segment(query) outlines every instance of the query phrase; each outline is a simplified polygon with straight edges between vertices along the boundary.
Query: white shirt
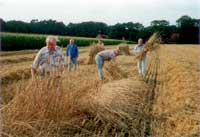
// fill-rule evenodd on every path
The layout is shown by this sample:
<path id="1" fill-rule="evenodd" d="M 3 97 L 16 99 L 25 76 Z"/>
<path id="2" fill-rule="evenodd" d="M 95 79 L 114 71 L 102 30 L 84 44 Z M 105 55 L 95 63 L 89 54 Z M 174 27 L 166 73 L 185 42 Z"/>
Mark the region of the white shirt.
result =
<path id="1" fill-rule="evenodd" d="M 62 51 L 63 50 L 59 47 L 57 46 L 55 47 L 55 51 L 51 52 L 50 53 L 47 47 L 43 47 L 37 54 L 33 62 L 32 67 L 32 68 L 37 69 L 37 68 L 41 69 L 45 71 L 51 71 L 53 70 L 60 65 L 64 65 L 65 64 L 64 61 L 64 57 Z"/>
<path id="2" fill-rule="evenodd" d="M 134 48 L 133 52 L 137 54 L 138 53 L 139 53 L 143 50 L 144 46 L 145 45 L 136 45 Z M 145 52 L 144 58 L 146 58 L 146 54 Z"/>

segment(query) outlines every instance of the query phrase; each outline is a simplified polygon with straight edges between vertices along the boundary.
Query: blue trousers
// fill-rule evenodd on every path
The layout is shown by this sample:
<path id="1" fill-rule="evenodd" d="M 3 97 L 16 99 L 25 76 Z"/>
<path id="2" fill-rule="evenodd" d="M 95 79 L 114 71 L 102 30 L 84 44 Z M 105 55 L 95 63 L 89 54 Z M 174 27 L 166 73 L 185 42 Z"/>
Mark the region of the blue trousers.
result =
<path id="1" fill-rule="evenodd" d="M 97 55 L 96 54 L 95 59 L 97 67 L 98 74 L 99 80 L 103 80 L 103 58 L 101 56 Z"/>
<path id="2" fill-rule="evenodd" d="M 68 58 L 68 71 L 71 71 L 72 64 L 74 66 L 74 70 L 78 69 L 77 68 L 77 58 Z"/>

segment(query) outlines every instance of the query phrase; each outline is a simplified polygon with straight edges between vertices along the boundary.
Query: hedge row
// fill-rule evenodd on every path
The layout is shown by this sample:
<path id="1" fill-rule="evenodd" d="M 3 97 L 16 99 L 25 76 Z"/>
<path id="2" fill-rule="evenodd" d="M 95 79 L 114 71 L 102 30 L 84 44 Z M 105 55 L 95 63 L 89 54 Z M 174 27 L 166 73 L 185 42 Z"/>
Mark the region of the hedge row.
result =
<path id="1" fill-rule="evenodd" d="M 1 50 L 6 51 L 18 50 L 33 49 L 38 49 L 42 48 L 45 44 L 45 40 L 47 36 L 48 35 L 41 35 L 29 34 L 11 33 L 1 33 Z M 94 42 L 98 41 L 97 40 L 96 38 L 89 38 L 73 37 L 73 38 L 78 46 L 87 46 Z M 107 45 L 115 45 L 125 42 L 129 44 L 130 44 L 133 42 L 127 41 L 118 40 L 108 39 L 103 39 L 104 44 Z M 59 45 L 65 47 L 71 37 L 59 36 L 58 37 L 60 41 Z"/>

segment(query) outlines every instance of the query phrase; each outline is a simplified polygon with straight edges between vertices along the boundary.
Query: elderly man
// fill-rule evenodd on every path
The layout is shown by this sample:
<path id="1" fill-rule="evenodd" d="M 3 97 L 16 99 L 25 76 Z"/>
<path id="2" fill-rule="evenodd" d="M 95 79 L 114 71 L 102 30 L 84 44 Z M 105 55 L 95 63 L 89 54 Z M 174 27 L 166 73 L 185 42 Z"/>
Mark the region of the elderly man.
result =
<path id="1" fill-rule="evenodd" d="M 98 55 L 95 56 L 95 60 L 96 62 L 97 68 L 99 79 L 99 80 L 103 80 L 103 65 L 105 60 L 108 60 L 115 61 L 116 58 L 119 54 L 119 49 L 115 50 L 104 50 L 96 54 Z"/>
<path id="2" fill-rule="evenodd" d="M 56 46 L 56 44 L 57 38 L 53 36 L 48 36 L 46 39 L 46 46 L 41 49 L 40 50 L 37 54 L 33 62 L 32 67 L 32 78 L 35 79 L 35 78 L 38 73 L 42 76 L 45 76 L 57 71 L 63 72 L 64 70 L 64 59 L 63 55 L 62 50 L 60 47 Z"/>
<path id="3" fill-rule="evenodd" d="M 145 76 L 146 70 L 146 58 L 147 58 L 145 53 L 142 58 L 143 59 L 138 59 L 137 64 L 139 74 L 143 74 L 141 75 Z M 143 40 L 141 38 L 138 40 L 138 44 L 134 47 L 133 53 L 138 54 L 136 53 L 140 53 L 143 49 L 146 53 L 147 51 L 147 50 L 148 49 L 144 48 Z"/>
<path id="4" fill-rule="evenodd" d="M 74 40 L 72 39 L 70 39 L 69 44 L 67 46 L 66 51 L 66 55 L 68 58 L 68 71 L 72 70 L 71 69 L 71 64 L 73 64 L 74 68 L 75 71 L 77 68 L 77 60 L 78 56 L 79 52 L 78 54 L 78 49 L 76 44 L 74 44 Z"/>

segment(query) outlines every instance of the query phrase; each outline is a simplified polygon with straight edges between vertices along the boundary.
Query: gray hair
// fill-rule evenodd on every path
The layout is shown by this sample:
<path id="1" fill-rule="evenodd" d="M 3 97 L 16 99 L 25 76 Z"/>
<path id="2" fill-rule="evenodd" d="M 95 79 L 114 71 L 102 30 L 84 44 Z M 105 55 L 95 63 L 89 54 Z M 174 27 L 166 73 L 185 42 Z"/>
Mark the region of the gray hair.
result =
<path id="1" fill-rule="evenodd" d="M 141 38 L 139 38 L 138 41 L 142 41 L 143 43 L 143 39 Z"/>
<path id="2" fill-rule="evenodd" d="M 46 43 L 50 41 L 53 42 L 57 43 L 55 42 L 57 42 L 57 37 L 53 36 L 49 35 L 51 36 L 47 36 L 46 41 Z"/>

